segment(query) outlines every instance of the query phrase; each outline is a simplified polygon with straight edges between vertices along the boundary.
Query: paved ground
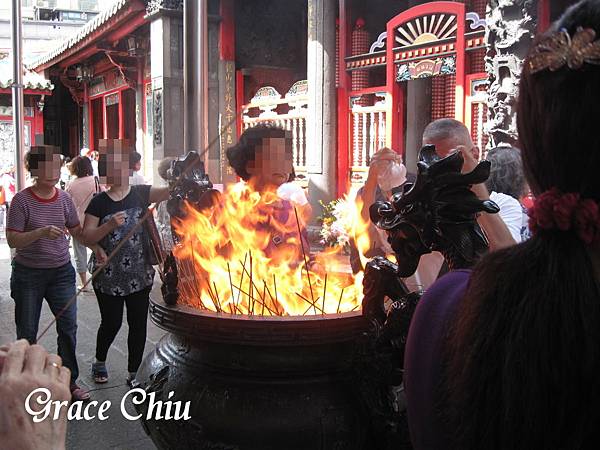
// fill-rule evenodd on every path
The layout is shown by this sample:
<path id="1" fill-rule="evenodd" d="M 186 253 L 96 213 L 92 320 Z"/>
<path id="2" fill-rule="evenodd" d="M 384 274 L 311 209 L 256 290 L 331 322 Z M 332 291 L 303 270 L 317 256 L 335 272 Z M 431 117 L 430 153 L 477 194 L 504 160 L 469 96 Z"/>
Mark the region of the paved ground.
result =
<path id="1" fill-rule="evenodd" d="M 74 421 L 69 424 L 67 446 L 68 450 L 95 450 L 118 449 L 128 450 L 139 449 L 155 449 L 153 442 L 146 435 L 140 423 L 127 421 L 119 412 L 119 407 L 122 397 L 128 390 L 126 383 L 127 325 L 125 320 L 108 357 L 111 380 L 99 390 L 90 377 L 90 365 L 94 358 L 96 333 L 99 322 L 99 312 L 93 293 L 81 295 L 78 301 L 78 343 L 77 352 L 80 369 L 80 385 L 92 390 L 93 399 L 100 401 L 109 400 L 113 403 L 107 421 Z M 10 296 L 9 280 L 10 276 L 10 252 L 3 238 L 0 242 L 0 345 L 14 340 L 16 336 L 14 324 L 14 303 Z M 164 333 L 149 321 L 146 354 L 151 350 Z M 56 352 L 56 333 L 53 329 L 39 342 L 51 351 Z M 48 307 L 44 305 L 40 326 L 40 330 L 50 323 L 52 315 Z"/>
<path id="2" fill-rule="evenodd" d="M 127 421 L 119 412 L 119 406 L 123 396 L 128 390 L 126 383 L 127 325 L 125 321 L 109 353 L 107 365 L 110 373 L 110 382 L 104 385 L 95 385 L 90 376 L 90 365 L 94 359 L 96 334 L 99 323 L 99 312 L 94 294 L 81 294 L 78 300 L 78 340 L 77 353 L 80 370 L 79 385 L 91 390 L 93 399 L 99 401 L 110 400 L 112 404 L 110 418 L 105 421 L 73 421 L 69 424 L 67 446 L 68 450 L 145 449 L 156 449 L 154 445 L 144 432 L 140 423 Z M 0 241 L 0 345 L 16 339 L 14 321 L 14 304 L 10 294 L 10 253 L 2 231 Z M 148 326 L 148 336 L 145 352 L 150 352 L 165 333 L 149 321 Z M 56 333 L 53 327 L 40 341 L 49 351 L 56 352 Z M 52 320 L 52 314 L 44 303 L 40 325 L 40 330 L 44 329 Z M 331 262 L 340 271 L 350 271 L 346 257 L 340 257 Z M 154 295 L 160 296 L 159 283 L 155 283 Z"/>

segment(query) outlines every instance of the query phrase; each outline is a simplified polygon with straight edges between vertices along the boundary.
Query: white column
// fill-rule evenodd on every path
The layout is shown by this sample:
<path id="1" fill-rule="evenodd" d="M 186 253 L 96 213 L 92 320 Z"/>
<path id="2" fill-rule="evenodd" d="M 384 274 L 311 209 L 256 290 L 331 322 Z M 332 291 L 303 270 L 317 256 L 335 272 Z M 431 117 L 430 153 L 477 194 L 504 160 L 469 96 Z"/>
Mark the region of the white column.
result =
<path id="1" fill-rule="evenodd" d="M 308 0 L 308 28 L 307 73 L 309 101 L 308 106 L 307 131 L 307 165 L 309 177 L 309 197 L 314 210 L 317 214 L 320 210 L 319 200 L 327 202 L 335 198 L 336 192 L 337 166 L 337 144 L 336 140 L 337 104 L 335 85 L 335 64 L 336 56 L 335 36 L 336 4 L 335 0 Z"/>
<path id="2" fill-rule="evenodd" d="M 151 38 L 151 69 L 153 105 L 152 110 L 147 112 L 148 115 L 152 114 L 153 120 L 153 130 L 152 141 L 154 166 L 155 170 L 158 164 L 165 156 L 182 156 L 184 147 L 183 132 L 183 65 L 182 61 L 183 47 L 183 29 L 182 12 L 178 10 L 166 10 L 162 8 L 149 11 L 151 20 L 150 30 Z M 156 172 L 153 179 L 157 179 Z"/>

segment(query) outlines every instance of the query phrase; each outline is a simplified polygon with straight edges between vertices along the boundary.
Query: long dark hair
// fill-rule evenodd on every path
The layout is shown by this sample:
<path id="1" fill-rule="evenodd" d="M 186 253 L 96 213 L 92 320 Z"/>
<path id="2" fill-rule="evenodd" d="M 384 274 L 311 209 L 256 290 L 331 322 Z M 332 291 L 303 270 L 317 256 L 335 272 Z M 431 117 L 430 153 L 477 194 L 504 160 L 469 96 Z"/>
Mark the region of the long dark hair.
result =
<path id="1" fill-rule="evenodd" d="M 456 322 L 450 332 L 444 391 L 448 397 L 450 430 L 455 432 L 454 447 L 464 449 L 596 448 L 600 441 L 600 296 L 589 250 L 572 232 L 546 231 L 521 244 L 486 256 L 474 270 L 467 293 L 458 310 Z M 577 70 L 565 67 L 553 72 L 546 70 L 531 75 L 526 62 L 521 77 L 518 110 L 518 127 L 525 173 L 535 195 L 554 187 L 564 192 L 579 192 L 583 197 L 600 200 L 600 134 L 597 123 L 600 112 L 600 67 L 587 64 Z M 600 1 L 585 0 L 568 9 L 548 33 L 565 28 L 572 37 L 578 27 L 593 28 L 600 36 Z"/>

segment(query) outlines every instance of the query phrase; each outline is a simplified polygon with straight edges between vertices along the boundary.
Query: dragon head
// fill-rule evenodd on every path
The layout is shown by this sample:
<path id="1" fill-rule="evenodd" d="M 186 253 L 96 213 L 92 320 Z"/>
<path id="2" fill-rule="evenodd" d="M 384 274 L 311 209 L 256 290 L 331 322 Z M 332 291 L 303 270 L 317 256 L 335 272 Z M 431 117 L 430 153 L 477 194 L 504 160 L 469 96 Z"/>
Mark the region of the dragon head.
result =
<path id="1" fill-rule="evenodd" d="M 421 149 L 417 166 L 417 177 L 414 184 L 405 184 L 401 192 L 396 193 L 390 201 L 379 201 L 370 206 L 370 218 L 377 227 L 387 231 L 389 242 L 396 255 L 398 263 L 398 276 L 405 277 L 412 275 L 416 270 L 421 256 L 436 250 L 443 254 L 451 270 L 470 267 L 488 250 L 488 242 L 476 219 L 478 212 L 497 213 L 500 207 L 490 200 L 480 200 L 471 190 L 472 185 L 484 182 L 489 176 L 491 165 L 488 161 L 481 161 L 470 173 L 461 173 L 464 160 L 460 151 L 441 159 L 437 156 L 433 145 L 427 145 Z"/>

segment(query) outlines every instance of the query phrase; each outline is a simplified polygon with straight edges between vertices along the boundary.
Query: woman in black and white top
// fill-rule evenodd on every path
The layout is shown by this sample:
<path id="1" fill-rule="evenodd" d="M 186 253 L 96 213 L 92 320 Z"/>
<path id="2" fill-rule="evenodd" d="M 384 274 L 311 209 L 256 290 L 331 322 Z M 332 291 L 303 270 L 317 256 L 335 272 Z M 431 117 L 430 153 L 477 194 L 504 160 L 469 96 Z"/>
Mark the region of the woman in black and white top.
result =
<path id="1" fill-rule="evenodd" d="M 128 342 L 128 383 L 132 381 L 141 362 L 146 339 L 147 317 L 149 294 L 153 284 L 154 270 L 149 260 L 144 227 L 140 225 L 128 240 L 105 266 L 92 284 L 97 297 L 101 316 L 101 321 L 97 336 L 96 359 L 92 366 L 92 373 L 96 382 L 101 384 L 109 380 L 106 362 L 108 351 L 122 324 L 123 306 L 127 307 L 127 319 L 129 327 Z M 85 213 L 84 233 L 87 242 L 98 242 L 105 253 L 93 255 L 91 271 L 106 262 L 106 255 L 110 255 L 131 230 L 142 220 L 150 203 L 162 201 L 168 197 L 168 187 L 157 188 L 147 185 L 130 186 L 129 154 L 132 150 L 121 141 L 103 141 L 99 159 L 99 172 L 102 182 L 109 186 L 108 190 L 94 197 Z M 107 222 L 115 225 L 106 229 Z"/>

